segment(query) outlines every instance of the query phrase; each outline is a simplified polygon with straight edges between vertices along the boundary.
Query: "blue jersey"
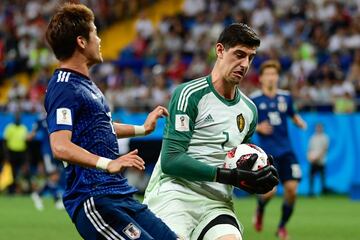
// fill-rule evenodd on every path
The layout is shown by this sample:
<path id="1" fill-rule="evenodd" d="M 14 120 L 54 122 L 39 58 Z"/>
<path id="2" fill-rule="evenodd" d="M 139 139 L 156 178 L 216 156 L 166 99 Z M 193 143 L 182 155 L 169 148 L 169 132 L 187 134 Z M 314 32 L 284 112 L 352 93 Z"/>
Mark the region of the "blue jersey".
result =
<path id="1" fill-rule="evenodd" d="M 34 130 L 36 134 L 38 134 L 41 140 L 41 144 L 42 154 L 51 154 L 51 150 L 48 132 L 47 122 L 46 119 L 46 115 L 42 114 L 41 114 L 38 119 L 34 124 L 33 127 L 33 132 Z"/>
<path id="2" fill-rule="evenodd" d="M 264 135 L 258 134 L 259 138 L 259 146 L 263 148 L 265 152 L 277 157 L 292 151 L 290 140 L 288 135 L 287 118 L 288 116 L 293 117 L 295 114 L 295 110 L 293 104 L 292 98 L 288 91 L 278 90 L 275 96 L 271 98 L 265 95 L 260 91 L 253 93 L 250 97 L 257 107 L 258 111 L 258 123 L 267 120 L 273 128 L 272 134 L 268 135 Z"/>
<path id="3" fill-rule="evenodd" d="M 45 108 L 47 112 L 47 121 L 50 134 L 59 130 L 68 130 L 72 132 L 72 137 L 71 141 L 75 144 L 94 154 L 111 159 L 115 159 L 119 157 L 117 140 L 112 123 L 110 110 L 103 95 L 96 85 L 86 76 L 74 71 L 67 69 L 57 69 L 54 74 L 49 83 L 45 99 Z M 92 196 L 117 194 L 126 195 L 136 192 L 136 189 L 130 186 L 125 178 L 119 174 L 110 174 L 101 170 L 69 164 L 66 168 L 67 183 L 63 198 L 65 208 L 73 220 L 75 209 L 85 200 Z"/>

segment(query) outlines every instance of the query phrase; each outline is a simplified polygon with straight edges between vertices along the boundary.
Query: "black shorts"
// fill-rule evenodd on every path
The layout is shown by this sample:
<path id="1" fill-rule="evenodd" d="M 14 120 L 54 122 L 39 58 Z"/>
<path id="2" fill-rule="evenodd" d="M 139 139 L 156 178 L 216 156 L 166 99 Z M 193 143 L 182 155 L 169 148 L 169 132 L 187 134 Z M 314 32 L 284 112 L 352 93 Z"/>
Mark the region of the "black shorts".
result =
<path id="1" fill-rule="evenodd" d="M 302 174 L 300 166 L 294 154 L 295 153 L 289 152 L 277 157 L 274 157 L 274 165 L 277 170 L 279 174 L 280 180 L 283 183 L 290 180 L 295 180 L 300 181 L 302 177 Z"/>

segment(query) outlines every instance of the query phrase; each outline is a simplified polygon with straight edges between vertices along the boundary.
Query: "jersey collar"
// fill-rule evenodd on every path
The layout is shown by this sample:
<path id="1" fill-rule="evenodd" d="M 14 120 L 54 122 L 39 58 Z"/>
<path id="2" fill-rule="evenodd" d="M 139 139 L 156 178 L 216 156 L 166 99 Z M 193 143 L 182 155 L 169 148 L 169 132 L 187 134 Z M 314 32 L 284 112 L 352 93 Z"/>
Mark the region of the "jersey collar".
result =
<path id="1" fill-rule="evenodd" d="M 66 68 L 57 68 L 56 71 L 60 71 L 71 72 L 84 78 L 90 81 L 92 80 L 88 77 L 90 76 L 87 76 L 79 72 L 72 69 Z"/>
<path id="2" fill-rule="evenodd" d="M 211 75 L 208 75 L 206 78 L 208 83 L 211 90 L 218 99 L 226 105 L 228 106 L 232 106 L 238 103 L 241 99 L 241 95 L 239 90 L 238 87 L 236 87 L 235 96 L 233 99 L 227 99 L 222 96 L 217 92 L 212 83 L 211 79 Z"/>

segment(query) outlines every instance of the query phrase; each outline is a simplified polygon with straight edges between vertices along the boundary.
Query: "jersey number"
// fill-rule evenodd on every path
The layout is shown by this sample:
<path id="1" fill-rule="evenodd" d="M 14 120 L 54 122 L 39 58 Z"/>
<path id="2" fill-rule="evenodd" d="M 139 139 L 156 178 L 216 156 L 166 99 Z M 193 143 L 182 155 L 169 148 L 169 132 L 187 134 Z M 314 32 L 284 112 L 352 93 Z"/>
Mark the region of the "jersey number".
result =
<path id="1" fill-rule="evenodd" d="M 229 133 L 227 132 L 223 132 L 223 133 L 225 136 L 225 141 L 221 144 L 222 148 L 223 150 L 225 145 L 229 140 Z"/>
<path id="2" fill-rule="evenodd" d="M 271 125 L 276 126 L 281 124 L 282 122 L 279 112 L 268 112 L 268 117 Z"/>

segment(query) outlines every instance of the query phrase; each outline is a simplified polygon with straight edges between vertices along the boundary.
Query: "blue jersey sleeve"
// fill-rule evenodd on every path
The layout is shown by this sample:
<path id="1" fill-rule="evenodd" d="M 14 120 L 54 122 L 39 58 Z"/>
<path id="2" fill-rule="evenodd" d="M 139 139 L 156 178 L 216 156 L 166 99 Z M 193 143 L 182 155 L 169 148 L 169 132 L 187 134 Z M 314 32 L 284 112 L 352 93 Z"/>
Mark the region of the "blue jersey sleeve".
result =
<path id="1" fill-rule="evenodd" d="M 45 107 L 48 114 L 47 117 L 48 131 L 50 133 L 61 130 L 68 130 L 72 131 L 76 115 L 79 110 L 81 102 L 81 97 L 75 87 L 71 83 L 66 84 L 62 83 L 58 84 L 55 83 L 52 87 L 48 88 L 47 96 L 45 100 Z"/>
<path id="2" fill-rule="evenodd" d="M 288 104 L 287 115 L 291 117 L 292 117 L 296 114 L 296 110 L 292 99 L 291 95 L 288 95 Z"/>

